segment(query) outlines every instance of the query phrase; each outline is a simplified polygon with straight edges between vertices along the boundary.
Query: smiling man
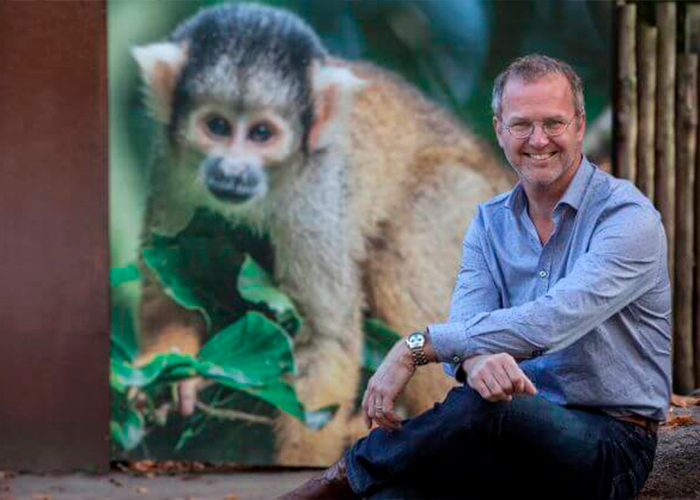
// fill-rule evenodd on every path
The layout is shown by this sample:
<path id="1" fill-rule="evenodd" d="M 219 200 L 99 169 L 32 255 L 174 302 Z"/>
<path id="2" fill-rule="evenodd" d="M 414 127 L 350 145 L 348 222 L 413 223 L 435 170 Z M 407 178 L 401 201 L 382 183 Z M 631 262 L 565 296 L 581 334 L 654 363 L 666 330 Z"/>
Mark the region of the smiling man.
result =
<path id="1" fill-rule="evenodd" d="M 657 442 L 656 431 L 667 410 L 670 393 L 670 297 L 665 236 L 658 212 L 634 186 L 600 171 L 582 155 L 586 113 L 581 80 L 568 64 L 545 56 L 532 55 L 514 61 L 495 81 L 493 95 L 494 127 L 501 147 L 520 180 L 514 189 L 482 204 L 464 240 L 463 255 L 447 323 L 429 326 L 395 345 L 370 381 L 362 403 L 367 423 L 379 426 L 352 446 L 336 465 L 282 498 L 482 498 L 486 497 L 545 498 L 632 498 L 639 492 L 652 467 Z M 465 384 L 452 390 L 444 402 L 418 417 L 401 421 L 394 411 L 395 401 L 416 369 L 430 362 L 444 362 L 448 373 Z"/>

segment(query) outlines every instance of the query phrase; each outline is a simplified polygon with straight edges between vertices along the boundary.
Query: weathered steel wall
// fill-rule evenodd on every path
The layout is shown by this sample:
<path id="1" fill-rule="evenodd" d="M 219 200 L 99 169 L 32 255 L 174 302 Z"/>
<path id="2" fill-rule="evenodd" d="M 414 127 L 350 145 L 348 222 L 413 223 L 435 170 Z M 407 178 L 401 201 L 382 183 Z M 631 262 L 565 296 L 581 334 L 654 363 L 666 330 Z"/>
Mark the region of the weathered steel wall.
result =
<path id="1" fill-rule="evenodd" d="M 109 329 L 108 276 L 108 240 L 105 12 L 104 1 L 0 1 L 0 469 L 63 470 L 77 468 L 106 469 L 108 465 L 109 407 L 108 370 Z"/>

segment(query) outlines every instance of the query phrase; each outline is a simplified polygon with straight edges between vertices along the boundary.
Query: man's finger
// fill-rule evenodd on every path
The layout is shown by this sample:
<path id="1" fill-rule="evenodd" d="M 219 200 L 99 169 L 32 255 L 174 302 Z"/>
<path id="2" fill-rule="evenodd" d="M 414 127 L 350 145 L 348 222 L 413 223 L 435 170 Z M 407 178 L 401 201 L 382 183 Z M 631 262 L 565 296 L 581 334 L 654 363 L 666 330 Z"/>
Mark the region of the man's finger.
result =
<path id="1" fill-rule="evenodd" d="M 513 393 L 518 394 L 525 392 L 525 381 L 526 377 L 518 365 L 514 363 L 505 363 L 505 370 L 512 383 L 513 387 Z"/>
<path id="2" fill-rule="evenodd" d="M 506 395 L 503 391 L 499 384 L 491 374 L 487 373 L 482 376 L 489 389 L 491 394 L 492 401 L 497 401 L 502 399 Z"/>
<path id="3" fill-rule="evenodd" d="M 397 430 L 400 426 L 401 420 L 395 412 L 394 402 L 390 398 L 385 398 L 382 404 L 384 412 L 384 417 L 389 425 L 390 430 Z"/>
<path id="4" fill-rule="evenodd" d="M 496 369 L 492 374 L 494 378 L 499 385 L 502 391 L 506 395 L 510 395 L 513 391 L 513 385 L 508 375 L 505 370 L 505 366 L 501 366 L 500 369 Z"/>
<path id="5" fill-rule="evenodd" d="M 374 414 L 374 420 L 378 426 L 385 428 L 390 428 L 391 426 L 387 419 L 385 414 L 385 410 L 382 396 L 378 394 L 374 401 L 374 406 L 373 410 Z"/>
<path id="6" fill-rule="evenodd" d="M 537 394 L 537 390 L 535 386 L 528 377 L 523 374 L 523 375 L 525 382 L 525 390 L 524 392 L 531 395 L 535 395 Z"/>
<path id="7" fill-rule="evenodd" d="M 468 379 L 469 384 L 473 389 L 477 391 L 482 398 L 487 399 L 491 396 L 491 392 L 485 382 L 480 378 L 475 378 L 473 379 Z"/>
<path id="8" fill-rule="evenodd" d="M 364 421 L 369 430 L 372 425 L 372 421 L 369 415 L 368 406 L 367 408 L 366 402 L 363 402 L 363 415 Z"/>

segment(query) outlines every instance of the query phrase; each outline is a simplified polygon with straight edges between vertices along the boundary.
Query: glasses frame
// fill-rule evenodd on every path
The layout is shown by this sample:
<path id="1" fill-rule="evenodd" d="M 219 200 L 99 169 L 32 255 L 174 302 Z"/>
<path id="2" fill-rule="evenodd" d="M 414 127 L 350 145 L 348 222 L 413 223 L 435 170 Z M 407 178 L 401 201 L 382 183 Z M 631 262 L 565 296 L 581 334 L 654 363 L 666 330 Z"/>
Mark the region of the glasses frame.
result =
<path id="1" fill-rule="evenodd" d="M 548 133 L 545 127 L 544 122 L 540 121 L 536 121 L 531 123 L 531 127 L 530 132 L 526 135 L 522 136 L 518 136 L 514 134 L 511 130 L 512 125 L 510 126 L 504 123 L 502 124 L 507 131 L 513 138 L 521 140 L 530 138 L 534 132 L 538 123 L 539 123 L 542 129 L 543 133 L 549 137 L 556 137 L 560 136 L 566 132 L 572 122 L 579 114 L 577 111 L 566 124 L 564 128 L 561 132 L 554 134 Z"/>

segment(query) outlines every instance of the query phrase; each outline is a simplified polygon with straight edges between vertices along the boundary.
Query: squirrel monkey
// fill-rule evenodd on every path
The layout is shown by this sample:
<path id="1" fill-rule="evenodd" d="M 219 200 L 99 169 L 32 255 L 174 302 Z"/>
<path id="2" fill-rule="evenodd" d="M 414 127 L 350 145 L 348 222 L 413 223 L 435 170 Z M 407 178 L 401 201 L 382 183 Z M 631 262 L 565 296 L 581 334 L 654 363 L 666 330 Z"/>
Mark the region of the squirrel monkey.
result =
<path id="1" fill-rule="evenodd" d="M 360 380 L 364 313 L 382 320 L 392 328 L 405 334 L 446 318 L 460 259 L 462 237 L 479 202 L 510 187 L 512 178 L 493 157 L 489 148 L 399 77 L 368 64 L 343 61 L 329 55 L 312 29 L 296 16 L 285 11 L 259 5 L 234 4 L 205 9 L 179 26 L 166 41 L 135 48 L 133 54 L 141 69 L 151 115 L 161 126 L 143 229 L 144 246 L 153 230 L 172 235 L 185 227 L 197 207 L 208 207 L 237 224 L 250 225 L 268 236 L 274 251 L 274 280 L 293 299 L 305 321 L 293 340 L 298 372 L 295 382 L 298 397 L 310 410 L 334 403 L 341 404 L 335 418 L 320 431 L 309 430 L 295 418 L 282 413 L 275 422 L 276 458 L 278 464 L 326 466 L 336 460 L 356 434 L 354 408 Z M 199 314 L 181 308 L 166 296 L 156 279 L 146 273 L 140 310 L 140 364 L 173 348 L 196 356 L 207 333 Z M 410 414 L 421 412 L 443 397 L 452 383 L 437 367 L 421 368 L 406 389 L 404 405 Z M 180 384 L 186 413 L 193 410 L 194 382 Z"/>

